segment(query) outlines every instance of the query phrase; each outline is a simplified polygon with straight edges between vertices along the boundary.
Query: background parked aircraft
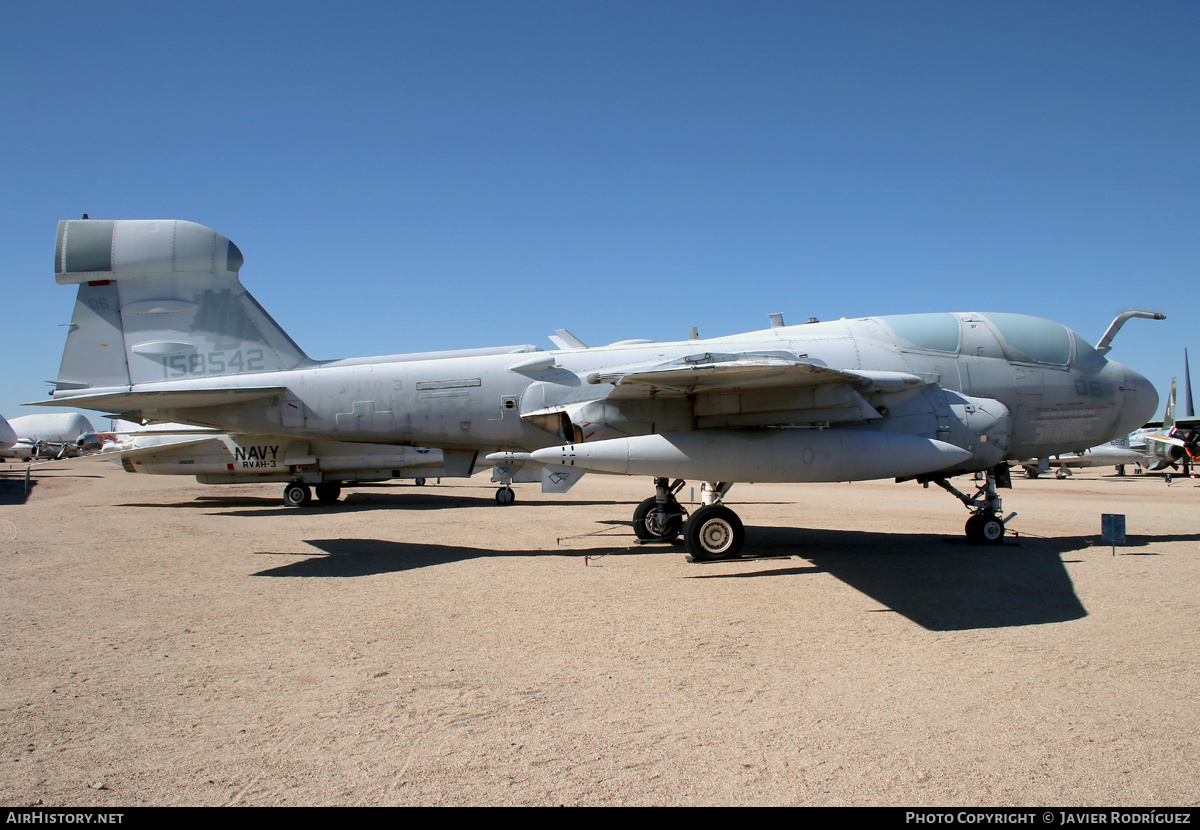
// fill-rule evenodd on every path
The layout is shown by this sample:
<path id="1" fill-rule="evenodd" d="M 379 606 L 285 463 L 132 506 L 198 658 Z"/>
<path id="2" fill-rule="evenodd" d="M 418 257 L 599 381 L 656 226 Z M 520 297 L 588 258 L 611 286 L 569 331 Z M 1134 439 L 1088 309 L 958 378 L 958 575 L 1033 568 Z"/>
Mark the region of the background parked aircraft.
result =
<path id="1" fill-rule="evenodd" d="M 38 458 L 60 458 L 77 456 L 83 451 L 78 439 L 94 431 L 91 423 L 85 416 L 76 412 L 27 415 L 14 418 L 9 424 L 17 439 L 6 448 L 0 448 L 0 457 L 26 461 Z"/>
<path id="2" fill-rule="evenodd" d="M 1176 381 L 1173 377 L 1162 423 L 1139 430 L 1131 438 L 1135 445 L 1142 447 L 1151 461 L 1151 470 L 1163 470 L 1181 467 L 1185 476 L 1200 459 L 1200 424 L 1195 417 L 1176 417 Z M 1191 398 L 1189 381 L 1187 385 L 1187 399 Z"/>
<path id="3" fill-rule="evenodd" d="M 1031 459 L 1021 462 L 1027 478 L 1035 478 L 1053 468 L 1057 478 L 1069 478 L 1071 469 L 1101 466 L 1122 467 L 1131 464 L 1141 467 L 1149 466 L 1151 459 L 1144 450 L 1144 445 L 1141 449 L 1132 447 L 1130 435 L 1080 452 L 1064 453 L 1042 459 Z"/>
<path id="4" fill-rule="evenodd" d="M 9 448 L 15 444 L 17 440 L 16 434 L 7 420 L 0 416 L 0 450 Z"/>

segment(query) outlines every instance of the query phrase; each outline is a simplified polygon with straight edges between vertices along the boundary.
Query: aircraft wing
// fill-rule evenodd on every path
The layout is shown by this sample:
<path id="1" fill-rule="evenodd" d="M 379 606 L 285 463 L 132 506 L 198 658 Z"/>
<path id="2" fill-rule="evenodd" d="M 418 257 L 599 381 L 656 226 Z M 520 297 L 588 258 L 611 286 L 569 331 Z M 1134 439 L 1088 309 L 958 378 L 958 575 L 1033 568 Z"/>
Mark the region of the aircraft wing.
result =
<path id="1" fill-rule="evenodd" d="M 1184 440 L 1180 438 L 1167 435 L 1153 434 L 1147 436 L 1147 439 L 1163 444 L 1174 446 L 1185 449 L 1188 449 L 1188 443 Z"/>
<path id="2" fill-rule="evenodd" d="M 683 395 L 701 393 L 734 393 L 774 389 L 779 390 L 828 385 L 845 384 L 863 390 L 870 388 L 897 389 L 922 385 L 933 381 L 915 374 L 900 372 L 835 370 L 802 361 L 777 358 L 748 358 L 730 360 L 690 363 L 682 365 L 588 376 L 589 383 L 613 383 L 615 388 L 611 398 L 633 398 L 673 392 Z"/>
<path id="3" fill-rule="evenodd" d="M 869 393 L 891 393 L 935 383 L 938 377 L 903 372 L 834 370 L 786 353 L 763 354 L 701 355 L 665 365 L 632 368 L 628 371 L 590 375 L 587 382 L 614 384 L 605 402 L 614 406 L 637 405 L 638 399 L 690 398 L 697 429 L 821 423 L 842 423 L 882 418 L 881 413 L 863 396 Z"/>

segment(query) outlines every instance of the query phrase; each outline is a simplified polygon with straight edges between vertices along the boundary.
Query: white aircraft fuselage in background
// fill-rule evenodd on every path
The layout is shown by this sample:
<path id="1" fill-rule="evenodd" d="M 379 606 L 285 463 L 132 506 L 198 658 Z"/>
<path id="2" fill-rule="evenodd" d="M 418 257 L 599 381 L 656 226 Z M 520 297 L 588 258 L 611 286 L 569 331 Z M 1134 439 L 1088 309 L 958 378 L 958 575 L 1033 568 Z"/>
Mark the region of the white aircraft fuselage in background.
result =
<path id="1" fill-rule="evenodd" d="M 7 420 L 0 416 L 0 449 L 6 449 L 14 445 L 18 439 L 16 434 Z"/>
<path id="2" fill-rule="evenodd" d="M 6 447 L 0 448 L 0 457 L 27 460 L 38 458 L 57 458 L 77 456 L 81 450 L 78 444 L 79 439 L 93 431 L 92 424 L 85 416 L 78 412 L 50 413 L 19 416 L 8 423 L 16 439 Z"/>

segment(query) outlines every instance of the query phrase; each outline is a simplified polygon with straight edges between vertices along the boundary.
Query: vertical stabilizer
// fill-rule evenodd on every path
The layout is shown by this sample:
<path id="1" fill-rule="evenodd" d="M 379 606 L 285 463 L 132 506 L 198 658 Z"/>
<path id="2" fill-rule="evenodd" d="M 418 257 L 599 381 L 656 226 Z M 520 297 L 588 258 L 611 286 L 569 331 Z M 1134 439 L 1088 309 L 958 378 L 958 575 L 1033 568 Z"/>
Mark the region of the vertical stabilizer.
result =
<path id="1" fill-rule="evenodd" d="M 238 247 L 220 233 L 194 223 L 174 220 L 60 221 L 55 254 L 56 280 L 61 284 L 79 284 L 78 297 L 56 388 L 61 389 L 108 387 L 175 379 L 213 377 L 292 369 L 310 362 L 303 352 L 242 286 L 237 275 L 244 260 Z"/>
<path id="2" fill-rule="evenodd" d="M 116 284 L 110 280 L 98 280 L 80 284 L 57 380 L 57 389 L 128 386 L 130 379 L 120 313 L 120 301 Z"/>

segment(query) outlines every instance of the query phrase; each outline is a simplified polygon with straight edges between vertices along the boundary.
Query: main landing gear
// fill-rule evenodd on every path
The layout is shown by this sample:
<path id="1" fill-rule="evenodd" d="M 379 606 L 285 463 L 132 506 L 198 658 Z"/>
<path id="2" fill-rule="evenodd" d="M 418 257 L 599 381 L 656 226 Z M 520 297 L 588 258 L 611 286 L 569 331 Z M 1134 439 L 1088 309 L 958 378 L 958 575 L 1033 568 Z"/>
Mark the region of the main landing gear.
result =
<path id="1" fill-rule="evenodd" d="M 284 488 L 283 499 L 285 505 L 293 507 L 302 507 L 310 505 L 312 501 L 313 492 L 307 483 L 300 481 L 293 481 Z M 330 481 L 315 484 L 315 493 L 318 501 L 324 504 L 334 504 L 340 499 L 341 491 L 341 481 Z"/>
<path id="2" fill-rule="evenodd" d="M 698 561 L 712 561 L 735 558 L 739 555 L 744 544 L 745 534 L 744 527 L 739 517 L 730 509 L 719 503 L 703 506 L 695 511 L 688 520 L 685 536 L 685 545 L 689 553 Z"/>
<path id="3" fill-rule="evenodd" d="M 1016 514 L 1012 514 L 1005 519 L 1001 518 L 1002 504 L 996 492 L 997 488 L 1011 489 L 1011 479 L 1008 466 L 1003 463 L 982 473 L 983 478 L 974 496 L 968 496 L 955 488 L 944 478 L 929 479 L 923 482 L 927 485 L 930 480 L 957 497 L 972 513 L 965 526 L 965 533 L 969 544 L 1002 544 L 1005 533 L 1005 522 L 1012 519 Z"/>
<path id="4" fill-rule="evenodd" d="M 331 504 L 335 503 L 339 500 L 341 493 L 341 482 L 333 481 L 331 482 L 324 482 L 316 485 L 314 489 L 318 500 L 323 504 Z"/>
<path id="5" fill-rule="evenodd" d="M 725 482 L 704 482 L 701 488 L 701 506 L 689 515 L 674 496 L 685 485 L 683 480 L 670 481 L 666 478 L 654 478 L 656 495 L 640 503 L 633 514 L 633 530 L 641 543 L 674 543 L 682 530 L 687 551 L 697 561 L 714 561 L 737 558 L 746 542 L 744 526 L 736 513 L 721 502 L 733 484 Z M 931 481 L 957 497 L 972 512 L 965 525 L 966 538 L 970 544 L 1002 544 L 1006 525 L 1016 514 L 1002 518 L 1002 504 L 996 489 L 1011 489 L 1011 476 L 1007 465 L 1002 464 L 977 474 L 977 492 L 971 497 L 954 488 L 945 477 L 919 479 L 927 486 Z"/>
<path id="6" fill-rule="evenodd" d="M 506 485 L 496 490 L 495 499 L 498 504 L 504 506 L 513 504 L 515 500 L 515 494 L 510 486 Z"/>
<path id="7" fill-rule="evenodd" d="M 674 496 L 685 485 L 683 479 L 671 482 L 666 478 L 655 478 L 656 495 L 640 503 L 634 512 L 633 527 L 635 534 L 642 543 L 674 543 L 682 530 L 686 548 L 696 561 L 713 561 L 735 558 L 740 554 L 745 542 L 744 526 L 737 514 L 720 502 L 733 483 L 703 483 L 701 489 L 702 506 L 689 516 Z"/>
<path id="8" fill-rule="evenodd" d="M 633 517 L 633 530 L 641 543 L 674 543 L 679 536 L 686 513 L 674 496 L 686 484 L 682 479 L 668 485 L 668 478 L 655 478 L 656 495 L 641 502 L 635 510 Z"/>
<path id="9" fill-rule="evenodd" d="M 285 505 L 296 507 L 306 506 L 311 503 L 312 495 L 310 487 L 306 483 L 299 481 L 295 481 L 288 484 L 284 489 L 283 498 Z"/>

